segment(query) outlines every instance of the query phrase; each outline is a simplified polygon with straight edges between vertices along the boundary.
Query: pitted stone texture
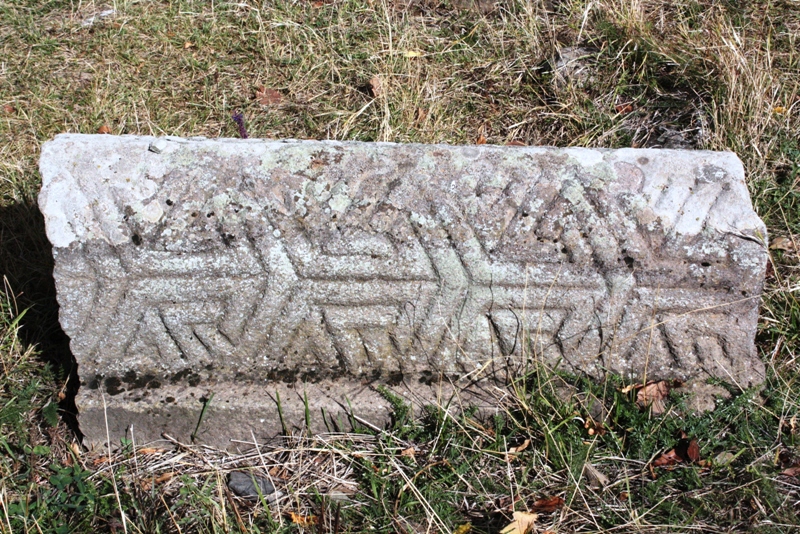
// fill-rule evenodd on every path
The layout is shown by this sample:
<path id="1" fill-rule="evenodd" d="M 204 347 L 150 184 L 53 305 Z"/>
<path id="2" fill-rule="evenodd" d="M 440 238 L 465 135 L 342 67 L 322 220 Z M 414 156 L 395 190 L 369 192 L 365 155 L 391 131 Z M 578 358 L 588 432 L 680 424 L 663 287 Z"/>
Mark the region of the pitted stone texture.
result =
<path id="1" fill-rule="evenodd" d="M 598 378 L 609 372 L 637 378 L 722 379 L 744 387 L 763 381 L 763 365 L 755 354 L 754 335 L 767 255 L 765 227 L 752 209 L 740 161 L 731 153 L 623 149 L 613 150 L 298 141 L 220 140 L 67 134 L 44 145 L 40 165 L 44 185 L 39 200 L 53 247 L 61 323 L 80 366 L 84 431 L 91 442 L 105 440 L 105 427 L 91 410 L 114 409 L 117 431 L 134 418 L 146 427 L 147 414 L 159 414 L 158 429 L 169 429 L 171 414 L 199 414 L 198 401 L 183 393 L 228 391 L 230 412 L 257 423 L 264 401 L 237 401 L 236 391 L 256 387 L 268 392 L 278 380 L 329 384 L 330 403 L 343 400 L 335 385 L 377 379 L 416 381 L 507 368 L 533 358 Z M 375 402 L 360 392 L 365 407 Z M 250 438 L 249 427 L 236 437 Z"/>

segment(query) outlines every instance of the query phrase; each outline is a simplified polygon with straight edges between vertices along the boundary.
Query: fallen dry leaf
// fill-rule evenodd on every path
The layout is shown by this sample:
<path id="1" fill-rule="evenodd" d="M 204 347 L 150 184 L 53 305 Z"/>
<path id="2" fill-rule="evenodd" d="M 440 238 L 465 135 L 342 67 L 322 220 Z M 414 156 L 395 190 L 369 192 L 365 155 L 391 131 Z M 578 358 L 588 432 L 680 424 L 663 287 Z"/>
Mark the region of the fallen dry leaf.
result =
<path id="1" fill-rule="evenodd" d="M 700 450 L 696 439 L 688 439 L 685 434 L 681 431 L 681 438 L 676 447 L 658 457 L 652 464 L 655 467 L 668 467 L 680 463 L 700 463 Z M 703 461 L 701 467 L 705 467 L 706 463 Z"/>
<path id="2" fill-rule="evenodd" d="M 160 484 L 169 480 L 174 477 L 174 473 L 170 472 L 162 474 L 154 479 L 146 479 L 141 482 L 141 486 L 143 490 L 148 491 L 152 488 L 153 484 Z"/>
<path id="3" fill-rule="evenodd" d="M 776 237 L 768 247 L 772 250 L 792 251 L 796 250 L 795 242 L 793 240 L 786 237 Z"/>
<path id="4" fill-rule="evenodd" d="M 564 505 L 564 499 L 557 496 L 542 498 L 538 499 L 534 502 L 531 509 L 537 512 L 550 513 L 560 508 Z"/>
<path id="5" fill-rule="evenodd" d="M 713 460 L 713 464 L 721 466 L 725 466 L 730 464 L 736 457 L 736 455 L 728 451 L 723 451 L 718 454 Z"/>
<path id="6" fill-rule="evenodd" d="M 163 449 L 157 448 L 151 448 L 148 447 L 137 450 L 138 454 L 145 455 L 162 453 L 167 452 Z"/>
<path id="7" fill-rule="evenodd" d="M 284 467 L 279 466 L 275 466 L 270 468 L 268 472 L 271 477 L 277 478 L 283 480 L 287 480 L 291 477 L 288 472 Z"/>
<path id="8" fill-rule="evenodd" d="M 296 512 L 289 512 L 291 522 L 303 528 L 307 528 L 315 525 L 319 522 L 317 516 L 311 515 L 307 516 L 295 513 Z"/>
<path id="9" fill-rule="evenodd" d="M 652 464 L 655 467 L 665 467 L 674 465 L 683 461 L 683 460 L 676 452 L 674 448 L 669 451 L 664 453 L 653 461 Z"/>
<path id="10" fill-rule="evenodd" d="M 524 142 L 516 140 L 513 140 L 506 143 L 506 146 L 527 146 Z"/>
<path id="11" fill-rule="evenodd" d="M 369 81 L 369 90 L 373 98 L 378 98 L 384 95 L 384 86 L 380 75 L 374 75 Z"/>
<path id="12" fill-rule="evenodd" d="M 80 445 L 76 443 L 72 443 L 71 445 L 70 443 L 70 448 L 77 458 L 81 456 L 81 450 Z"/>
<path id="13" fill-rule="evenodd" d="M 414 447 L 409 447 L 409 448 L 402 450 L 400 456 L 403 457 L 409 457 L 414 458 L 416 453 L 416 452 Z"/>
<path id="14" fill-rule="evenodd" d="M 188 41 L 186 41 L 183 46 L 184 49 L 188 49 L 194 46 L 194 45 L 192 42 Z"/>
<path id="15" fill-rule="evenodd" d="M 480 134 L 475 143 L 477 145 L 482 145 L 487 143 L 487 138 L 482 134 Z"/>
<path id="16" fill-rule="evenodd" d="M 530 439 L 525 439 L 522 444 L 516 447 L 513 447 L 509 448 L 508 453 L 512 454 L 514 453 L 518 453 L 526 449 L 530 444 Z"/>
<path id="17" fill-rule="evenodd" d="M 790 450 L 784 449 L 777 454 L 775 463 L 784 469 L 781 473 L 782 475 L 800 478 L 800 460 L 797 460 Z"/>
<path id="18" fill-rule="evenodd" d="M 617 113 L 623 114 L 627 114 L 633 111 L 634 109 L 632 104 L 630 103 L 626 103 L 628 104 L 619 104 L 615 106 L 615 109 Z"/>
<path id="19" fill-rule="evenodd" d="M 698 462 L 700 459 L 700 451 L 699 446 L 696 440 L 692 439 L 689 443 L 686 450 L 686 456 L 690 462 Z"/>
<path id="20" fill-rule="evenodd" d="M 664 401 L 667 397 L 674 386 L 671 381 L 663 381 L 651 382 L 640 388 L 637 393 L 637 405 L 641 408 L 650 407 L 653 415 L 661 415 L 666 409 Z"/>
<path id="21" fill-rule="evenodd" d="M 109 126 L 104 124 L 98 129 L 97 133 L 100 134 L 111 134 L 112 130 Z"/>
<path id="22" fill-rule="evenodd" d="M 609 481 L 608 477 L 601 472 L 591 464 L 588 463 L 584 465 L 584 471 L 589 482 L 592 487 L 598 488 L 602 488 L 608 485 L 610 481 Z"/>
<path id="23" fill-rule="evenodd" d="M 102 464 L 107 463 L 111 461 L 111 458 L 107 456 L 104 456 L 97 458 L 92 462 L 94 466 L 98 466 Z"/>
<path id="24" fill-rule="evenodd" d="M 794 466 L 796 467 L 792 467 L 788 468 L 781 472 L 781 474 L 785 476 L 796 477 L 800 478 L 800 466 Z"/>
<path id="25" fill-rule="evenodd" d="M 280 104 L 284 96 L 277 90 L 260 86 L 255 93 L 255 97 L 258 103 L 263 106 L 271 106 Z"/>
<path id="26" fill-rule="evenodd" d="M 532 531 L 535 522 L 538 517 L 538 515 L 534 513 L 520 512 L 513 512 L 513 522 L 500 531 L 500 534 L 526 534 Z"/>
<path id="27" fill-rule="evenodd" d="M 174 477 L 174 473 L 172 472 L 168 472 L 161 475 L 155 479 L 155 483 L 159 484 L 167 481 Z"/>
<path id="28" fill-rule="evenodd" d="M 16 110 L 16 109 L 13 105 L 7 104 L 3 105 L 3 107 L 4 113 L 10 114 L 14 113 Z"/>

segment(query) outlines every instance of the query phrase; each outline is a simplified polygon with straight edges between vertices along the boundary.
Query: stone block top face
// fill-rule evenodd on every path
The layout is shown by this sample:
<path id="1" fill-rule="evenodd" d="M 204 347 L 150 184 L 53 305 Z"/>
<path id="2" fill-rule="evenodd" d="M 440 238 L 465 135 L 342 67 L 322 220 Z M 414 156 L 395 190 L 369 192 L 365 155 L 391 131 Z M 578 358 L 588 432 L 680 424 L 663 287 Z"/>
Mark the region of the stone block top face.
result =
<path id="1" fill-rule="evenodd" d="M 78 361 L 84 390 L 140 398 L 168 386 L 376 378 L 458 376 L 532 359 L 598 377 L 610 372 L 630 377 L 697 379 L 713 376 L 745 387 L 763 380 L 763 368 L 753 342 L 767 254 L 765 226 L 752 209 L 740 160 L 731 152 L 432 145 L 319 141 L 219 140 L 64 134 L 43 145 L 40 167 L 43 183 L 39 201 L 53 248 L 61 323 Z"/>

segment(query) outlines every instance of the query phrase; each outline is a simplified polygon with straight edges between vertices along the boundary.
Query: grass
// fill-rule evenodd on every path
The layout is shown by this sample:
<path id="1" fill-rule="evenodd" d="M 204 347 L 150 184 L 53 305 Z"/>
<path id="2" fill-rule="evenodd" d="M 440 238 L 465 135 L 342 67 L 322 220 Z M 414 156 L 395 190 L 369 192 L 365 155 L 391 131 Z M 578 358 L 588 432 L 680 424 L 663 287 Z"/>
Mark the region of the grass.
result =
<path id="1" fill-rule="evenodd" d="M 787 532 L 800 530 L 800 481 L 780 473 L 800 452 L 798 237 L 800 233 L 800 5 L 795 1 L 540 0 L 491 3 L 471 0 L 177 1 L 0 1 L 0 267 L 5 283 L 0 301 L 0 531 L 5 532 L 455 532 L 497 532 L 510 522 L 513 511 L 540 510 L 536 532 Z M 114 450 L 88 455 L 75 444 L 73 395 L 77 382 L 66 340 L 57 323 L 50 251 L 35 201 L 40 181 L 36 168 L 40 143 L 63 131 L 93 133 L 105 125 L 113 134 L 239 136 L 230 114 L 241 110 L 250 136 L 464 144 L 484 138 L 490 143 L 571 146 L 664 146 L 735 151 L 743 161 L 756 208 L 773 237 L 789 237 L 795 250 L 773 250 L 757 341 L 769 374 L 762 390 L 734 393 L 709 414 L 685 414 L 678 389 L 662 417 L 641 409 L 613 376 L 599 384 L 537 368 L 498 394 L 496 416 L 438 406 L 414 411 L 396 403 L 394 425 L 385 429 L 360 427 L 347 434 L 285 437 L 243 455 L 174 443 L 163 451 L 143 444 L 119 443 Z M 224 484 L 227 471 L 247 468 L 273 478 L 286 496 L 271 506 L 234 497 Z M 670 468 L 651 468 L 652 461 L 681 442 L 681 432 L 697 440 L 704 463 L 682 463 Z M 258 102 L 256 92 L 263 87 L 281 94 L 265 106 Z M 555 496 L 564 502 L 550 511 L 541 504 Z"/>

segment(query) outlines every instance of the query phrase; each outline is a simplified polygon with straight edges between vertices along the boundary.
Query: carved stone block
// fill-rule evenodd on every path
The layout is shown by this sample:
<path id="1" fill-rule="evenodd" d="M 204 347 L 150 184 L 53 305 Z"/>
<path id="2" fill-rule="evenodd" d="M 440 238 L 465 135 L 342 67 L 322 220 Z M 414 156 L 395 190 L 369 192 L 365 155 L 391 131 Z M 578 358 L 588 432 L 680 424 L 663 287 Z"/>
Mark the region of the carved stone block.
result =
<path id="1" fill-rule="evenodd" d="M 385 382 L 408 394 L 432 398 L 439 377 L 476 379 L 519 370 L 533 360 L 599 378 L 610 372 L 633 378 L 722 379 L 746 388 L 763 380 L 764 368 L 754 349 L 754 337 L 767 255 L 765 226 L 752 209 L 740 162 L 733 153 L 661 150 L 419 145 L 318 141 L 219 140 L 66 134 L 44 144 L 40 163 L 43 185 L 39 200 L 53 248 L 61 323 L 79 365 L 81 425 L 89 443 L 106 441 L 106 420 L 113 440 L 132 429 L 139 439 L 157 438 L 164 431 L 185 440 L 194 431 L 203 404 L 208 404 L 198 436 L 214 444 L 272 434 L 278 427 L 278 391 L 287 420 L 324 409 L 332 417 L 349 402 L 355 410 L 376 414 L 386 405 L 371 386 Z"/>

